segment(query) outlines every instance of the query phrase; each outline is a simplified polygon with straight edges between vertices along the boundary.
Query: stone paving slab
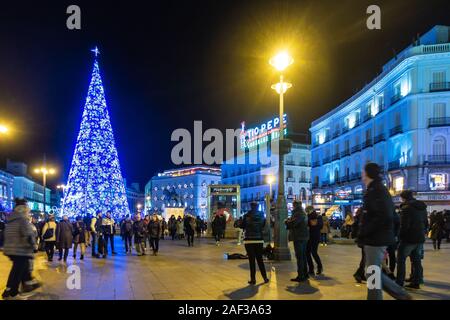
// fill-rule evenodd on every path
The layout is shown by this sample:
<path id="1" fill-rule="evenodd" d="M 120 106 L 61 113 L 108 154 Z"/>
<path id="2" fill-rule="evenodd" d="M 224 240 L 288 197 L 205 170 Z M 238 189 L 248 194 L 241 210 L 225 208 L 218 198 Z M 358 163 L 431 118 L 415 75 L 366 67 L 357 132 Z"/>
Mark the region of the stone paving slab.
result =
<path id="1" fill-rule="evenodd" d="M 301 300 L 316 299 L 360 300 L 366 298 L 366 287 L 355 283 L 352 277 L 360 258 L 360 249 L 355 246 L 335 244 L 319 248 L 319 253 L 323 261 L 325 271 L 324 275 L 315 277 L 306 283 L 298 285 L 289 280 L 296 275 L 295 261 L 285 262 L 266 262 L 266 267 L 270 272 L 271 282 L 264 285 L 258 273 L 258 286 L 247 286 L 248 274 L 248 264 L 246 260 L 224 260 L 224 253 L 244 253 L 244 247 L 236 245 L 236 241 L 226 240 L 217 248 L 211 239 L 200 239 L 194 247 L 188 247 L 185 241 L 161 240 L 160 245 L 161 253 L 157 256 L 146 255 L 142 257 L 125 255 L 120 238 L 116 238 L 117 256 L 100 259 L 93 259 L 89 256 L 83 261 L 74 261 L 70 256 L 67 265 L 56 261 L 48 264 L 43 253 L 37 255 L 35 261 L 35 276 L 44 282 L 44 287 L 31 299 L 70 300 L 148 300 L 175 299 L 179 300 L 236 299 L 297 299 Z M 439 252 L 432 250 L 430 244 L 426 244 L 424 266 L 425 284 L 421 290 L 411 291 L 415 299 L 450 299 L 450 245 L 445 243 Z M 66 288 L 67 268 L 70 264 L 80 266 L 81 276 L 81 290 L 70 290 Z M 11 262 L 0 253 L 0 290 L 4 289 Z M 384 299 L 391 299 L 387 294 Z"/>

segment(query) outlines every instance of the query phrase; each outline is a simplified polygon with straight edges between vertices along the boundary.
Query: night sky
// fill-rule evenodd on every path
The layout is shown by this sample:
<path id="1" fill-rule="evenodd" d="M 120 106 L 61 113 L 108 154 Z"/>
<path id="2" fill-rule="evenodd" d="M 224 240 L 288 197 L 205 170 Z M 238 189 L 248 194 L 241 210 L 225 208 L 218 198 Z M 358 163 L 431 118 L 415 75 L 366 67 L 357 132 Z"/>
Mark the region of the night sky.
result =
<path id="1" fill-rule="evenodd" d="M 100 66 L 123 174 L 129 182 L 136 181 L 144 184 L 157 172 L 171 168 L 170 152 L 174 144 L 169 138 L 175 128 L 193 129 L 193 120 L 203 120 L 203 128 L 237 128 L 242 120 L 255 124 L 273 117 L 278 111 L 278 97 L 269 87 L 278 77 L 266 61 L 280 48 L 288 48 L 296 61 L 288 70 L 286 77 L 294 85 L 285 98 L 291 130 L 306 133 L 311 122 L 347 99 L 379 73 L 383 64 L 392 58 L 394 50 L 399 51 L 410 43 L 416 34 L 425 32 L 436 24 L 450 24 L 450 1 L 262 1 L 191 1 L 129 1 L 58 1 L 57 5 L 44 1 L 9 1 L 0 5 L 0 122 L 12 125 L 13 131 L 10 136 L 0 140 L 0 168 L 5 165 L 6 158 L 27 162 L 30 167 L 40 163 L 45 152 L 48 161 L 58 168 L 60 175 L 51 180 L 51 184 L 64 183 L 68 173 L 92 70 L 93 58 L 90 49 L 97 45 L 101 51 Z M 382 11 L 382 30 L 369 31 L 366 27 L 366 7 L 371 4 L 379 4 Z M 82 30 L 73 31 L 66 29 L 66 7 L 72 4 L 80 5 L 82 14 Z"/>

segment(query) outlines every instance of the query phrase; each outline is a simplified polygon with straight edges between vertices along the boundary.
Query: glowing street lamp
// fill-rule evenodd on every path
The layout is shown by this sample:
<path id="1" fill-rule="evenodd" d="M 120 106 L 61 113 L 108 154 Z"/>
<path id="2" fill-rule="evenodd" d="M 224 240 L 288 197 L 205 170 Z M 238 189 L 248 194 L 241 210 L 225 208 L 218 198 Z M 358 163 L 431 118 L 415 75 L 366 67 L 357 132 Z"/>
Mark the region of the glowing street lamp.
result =
<path id="1" fill-rule="evenodd" d="M 279 94 L 279 117 L 280 121 L 279 132 L 279 164 L 278 181 L 277 212 L 274 229 L 274 256 L 275 260 L 290 260 L 291 258 L 290 251 L 288 245 L 287 232 L 283 222 L 287 217 L 287 206 L 285 197 L 284 178 L 284 155 L 290 152 L 291 145 L 291 141 L 287 139 L 284 139 L 284 95 L 291 86 L 293 85 L 284 81 L 284 77 L 282 73 L 286 68 L 294 62 L 294 61 L 287 51 L 282 51 L 269 60 L 269 64 L 273 66 L 276 70 L 280 72 L 280 81 L 271 87 Z"/>
<path id="2" fill-rule="evenodd" d="M 57 172 L 56 171 L 54 168 L 50 168 L 43 166 L 39 168 L 37 168 L 33 171 L 37 174 L 42 174 L 43 185 L 44 189 L 43 194 L 43 200 L 44 206 L 43 204 L 44 210 L 44 214 L 46 211 L 46 187 L 47 175 L 53 175 Z"/>
<path id="3" fill-rule="evenodd" d="M 275 176 L 273 175 L 268 175 L 266 179 L 266 181 L 269 185 L 269 194 L 272 199 L 272 185 L 275 181 Z"/>
<path id="4" fill-rule="evenodd" d="M 7 134 L 9 130 L 9 128 L 5 125 L 0 124 L 0 134 Z"/>

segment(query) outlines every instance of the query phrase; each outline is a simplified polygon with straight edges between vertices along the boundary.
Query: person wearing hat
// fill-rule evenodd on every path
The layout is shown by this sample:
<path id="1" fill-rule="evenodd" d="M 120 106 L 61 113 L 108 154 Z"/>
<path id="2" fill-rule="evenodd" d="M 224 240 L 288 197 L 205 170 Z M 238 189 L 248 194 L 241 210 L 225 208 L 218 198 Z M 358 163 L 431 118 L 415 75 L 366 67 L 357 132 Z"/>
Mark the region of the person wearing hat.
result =
<path id="1" fill-rule="evenodd" d="M 393 297 L 400 300 L 410 300 L 411 296 L 385 274 L 381 270 L 387 247 L 395 243 L 394 232 L 394 205 L 390 194 L 388 190 L 382 182 L 381 175 L 381 168 L 375 163 L 367 163 L 362 173 L 362 180 L 366 187 L 363 199 L 362 215 L 360 223 L 357 241 L 359 246 L 363 247 L 365 259 L 366 276 L 367 282 L 373 284 L 368 287 L 367 300 L 383 300 L 382 289 L 385 289 Z"/>
<path id="2" fill-rule="evenodd" d="M 57 225 L 55 221 L 55 217 L 54 214 L 49 214 L 48 219 L 48 220 L 44 225 L 42 231 L 42 237 L 45 244 L 46 245 L 44 245 L 47 256 L 49 262 L 53 262 L 54 251 L 56 243 L 56 231 Z"/>

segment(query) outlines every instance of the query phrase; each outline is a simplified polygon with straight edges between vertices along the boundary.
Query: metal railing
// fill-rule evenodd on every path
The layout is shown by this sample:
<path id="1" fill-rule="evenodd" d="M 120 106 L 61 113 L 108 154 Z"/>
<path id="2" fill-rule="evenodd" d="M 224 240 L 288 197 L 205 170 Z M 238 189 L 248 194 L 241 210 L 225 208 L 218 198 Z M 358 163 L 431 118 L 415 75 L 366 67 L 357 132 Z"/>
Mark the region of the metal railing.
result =
<path id="1" fill-rule="evenodd" d="M 383 132 L 382 134 L 380 134 L 374 137 L 374 139 L 373 143 L 375 144 L 382 141 L 385 141 L 385 137 Z"/>
<path id="2" fill-rule="evenodd" d="M 354 146 L 351 148 L 351 153 L 355 153 L 360 151 L 361 149 L 361 145 L 359 144 Z"/>
<path id="3" fill-rule="evenodd" d="M 429 91 L 431 92 L 446 91 L 450 91 L 450 82 L 436 82 L 434 83 L 430 83 Z"/>
<path id="4" fill-rule="evenodd" d="M 396 126 L 390 130 L 390 136 L 393 136 L 400 133 L 403 133 L 403 130 L 402 125 L 398 125 Z"/>
<path id="5" fill-rule="evenodd" d="M 362 149 L 364 149 L 372 146 L 372 139 L 367 139 L 363 142 Z"/>
<path id="6" fill-rule="evenodd" d="M 429 118 L 428 121 L 428 127 L 433 127 L 446 126 L 450 126 L 450 117 L 438 117 L 434 118 Z"/>
<path id="7" fill-rule="evenodd" d="M 426 162 L 430 164 L 450 164 L 450 155 L 429 155 Z"/>

